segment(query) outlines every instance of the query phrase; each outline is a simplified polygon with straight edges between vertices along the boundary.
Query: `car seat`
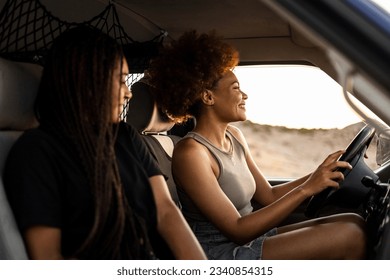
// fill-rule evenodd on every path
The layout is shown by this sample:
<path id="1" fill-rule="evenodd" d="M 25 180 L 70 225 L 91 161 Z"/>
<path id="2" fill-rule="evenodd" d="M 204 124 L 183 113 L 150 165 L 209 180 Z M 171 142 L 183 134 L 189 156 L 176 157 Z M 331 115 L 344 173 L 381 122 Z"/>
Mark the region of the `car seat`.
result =
<path id="1" fill-rule="evenodd" d="M 11 61 L 0 58 L 0 259 L 28 259 L 27 255 L 21 235 L 18 229 L 11 209 L 6 196 L 3 183 L 3 172 L 5 163 L 9 150 L 17 138 L 21 135 L 24 130 L 35 127 L 38 124 L 34 116 L 33 110 L 33 106 L 37 91 L 42 70 L 41 66 L 33 64 L 16 62 Z"/>
<path id="2" fill-rule="evenodd" d="M 172 177 L 171 166 L 172 153 L 175 145 L 180 138 L 180 136 L 168 134 L 168 132 L 174 126 L 174 122 L 167 117 L 158 107 L 148 84 L 145 78 L 143 78 L 131 86 L 131 89 L 133 96 L 130 100 L 128 106 L 127 122 L 135 127 L 141 134 L 151 153 L 154 157 L 159 165 L 166 179 L 169 190 L 172 198 L 178 207 L 181 208 L 181 205 L 178 196 L 175 183 Z"/>

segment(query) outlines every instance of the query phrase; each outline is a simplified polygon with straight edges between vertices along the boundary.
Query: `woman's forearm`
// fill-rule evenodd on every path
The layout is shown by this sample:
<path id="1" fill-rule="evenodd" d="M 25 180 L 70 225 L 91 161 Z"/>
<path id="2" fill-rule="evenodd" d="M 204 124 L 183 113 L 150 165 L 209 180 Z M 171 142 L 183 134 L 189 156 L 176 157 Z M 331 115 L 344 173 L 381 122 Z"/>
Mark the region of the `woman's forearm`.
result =
<path id="1" fill-rule="evenodd" d="M 273 200 L 275 201 L 279 199 L 297 187 L 303 184 L 310 176 L 310 174 L 295 180 L 278 185 L 272 187 L 272 191 L 275 199 Z"/>
<path id="2" fill-rule="evenodd" d="M 275 202 L 271 204 L 238 219 L 236 226 L 234 228 L 237 230 L 230 232 L 235 235 L 229 237 L 239 244 L 244 244 L 265 233 L 269 230 L 277 226 L 299 205 L 309 196 L 300 187 L 296 187 Z"/>
<path id="3" fill-rule="evenodd" d="M 159 218 L 158 229 L 161 235 L 165 240 L 171 249 L 176 259 L 198 260 L 207 259 L 198 241 L 180 212 L 180 210 L 174 205 L 168 207 L 172 209 L 165 209 L 164 214 Z"/>
<path id="4" fill-rule="evenodd" d="M 206 259 L 204 252 L 180 211 L 174 203 L 169 193 L 168 188 L 163 177 L 161 176 L 154 176 L 149 178 L 156 204 L 157 212 L 157 227 L 160 234 L 165 240 L 172 251 L 176 259 Z"/>

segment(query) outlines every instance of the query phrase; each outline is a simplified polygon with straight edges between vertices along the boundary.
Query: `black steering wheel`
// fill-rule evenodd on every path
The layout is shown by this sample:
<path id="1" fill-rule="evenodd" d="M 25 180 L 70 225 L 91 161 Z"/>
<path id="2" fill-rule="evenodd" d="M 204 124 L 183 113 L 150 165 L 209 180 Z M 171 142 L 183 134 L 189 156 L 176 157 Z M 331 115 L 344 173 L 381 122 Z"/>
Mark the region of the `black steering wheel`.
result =
<path id="1" fill-rule="evenodd" d="M 362 178 L 367 174 L 373 178 L 377 179 L 377 175 L 364 163 L 364 156 L 365 152 L 375 134 L 375 129 L 366 125 L 366 126 L 362 128 L 348 146 L 345 153 L 337 160 L 341 161 L 345 161 L 351 164 L 353 170 L 340 169 L 344 175 L 344 181 L 340 183 L 340 188 L 336 189 L 329 187 L 325 189 L 311 198 L 305 210 L 305 215 L 310 218 L 317 217 L 319 210 L 329 203 L 330 201 L 335 204 L 344 204 L 351 207 L 354 207 L 361 202 L 362 198 L 368 193 L 368 189 L 361 183 Z M 348 192 L 348 194 L 343 196 L 341 200 L 336 194 Z"/>

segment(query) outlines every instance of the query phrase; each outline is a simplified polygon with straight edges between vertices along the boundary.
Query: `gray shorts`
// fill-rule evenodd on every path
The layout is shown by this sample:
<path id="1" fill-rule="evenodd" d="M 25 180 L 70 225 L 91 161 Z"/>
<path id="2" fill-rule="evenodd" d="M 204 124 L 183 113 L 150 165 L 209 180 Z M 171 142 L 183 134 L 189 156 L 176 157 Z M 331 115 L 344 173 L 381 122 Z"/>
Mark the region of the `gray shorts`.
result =
<path id="1" fill-rule="evenodd" d="M 239 245 L 231 241 L 226 237 L 216 228 L 211 223 L 205 222 L 191 222 L 190 225 L 199 242 L 203 248 L 209 260 L 258 260 L 262 259 L 262 250 L 264 241 L 267 237 L 272 236 L 277 234 L 277 228 L 272 229 L 261 236 L 244 245 Z"/>

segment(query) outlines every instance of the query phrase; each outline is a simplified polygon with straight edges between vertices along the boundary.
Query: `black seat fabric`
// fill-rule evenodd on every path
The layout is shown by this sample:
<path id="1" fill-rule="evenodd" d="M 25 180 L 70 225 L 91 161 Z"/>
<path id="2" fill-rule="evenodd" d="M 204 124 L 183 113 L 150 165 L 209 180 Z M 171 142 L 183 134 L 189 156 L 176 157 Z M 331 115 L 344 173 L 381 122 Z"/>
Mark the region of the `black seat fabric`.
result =
<path id="1" fill-rule="evenodd" d="M 16 224 L 14 217 L 6 196 L 3 183 L 3 171 L 6 159 L 11 148 L 16 139 L 22 134 L 24 130 L 37 126 L 37 122 L 34 116 L 33 110 L 33 106 L 42 70 L 42 66 L 31 64 L 14 62 L 0 58 L 0 176 L 0 259 L 17 260 L 28 258 L 21 235 Z"/>
<path id="2" fill-rule="evenodd" d="M 132 85 L 131 89 L 133 96 L 129 102 L 129 107 L 126 121 L 137 129 L 141 134 L 151 153 L 159 164 L 161 170 L 165 176 L 171 197 L 179 208 L 182 208 L 178 197 L 175 183 L 172 176 L 171 165 L 172 154 L 175 145 L 180 138 L 179 136 L 173 135 L 169 135 L 168 131 L 174 126 L 174 122 L 159 110 L 152 93 L 146 80 L 144 78 Z"/>
<path id="3" fill-rule="evenodd" d="M 178 207 L 181 209 L 181 205 L 179 199 L 176 188 L 176 185 L 173 179 L 171 167 L 172 153 L 174 145 L 179 141 L 180 137 L 173 135 L 152 135 L 143 135 L 143 138 L 147 145 L 151 153 L 158 163 L 160 168 L 164 175 L 172 198 Z M 172 143 L 166 143 L 170 141 Z M 170 145 L 173 148 L 169 148 Z"/>

